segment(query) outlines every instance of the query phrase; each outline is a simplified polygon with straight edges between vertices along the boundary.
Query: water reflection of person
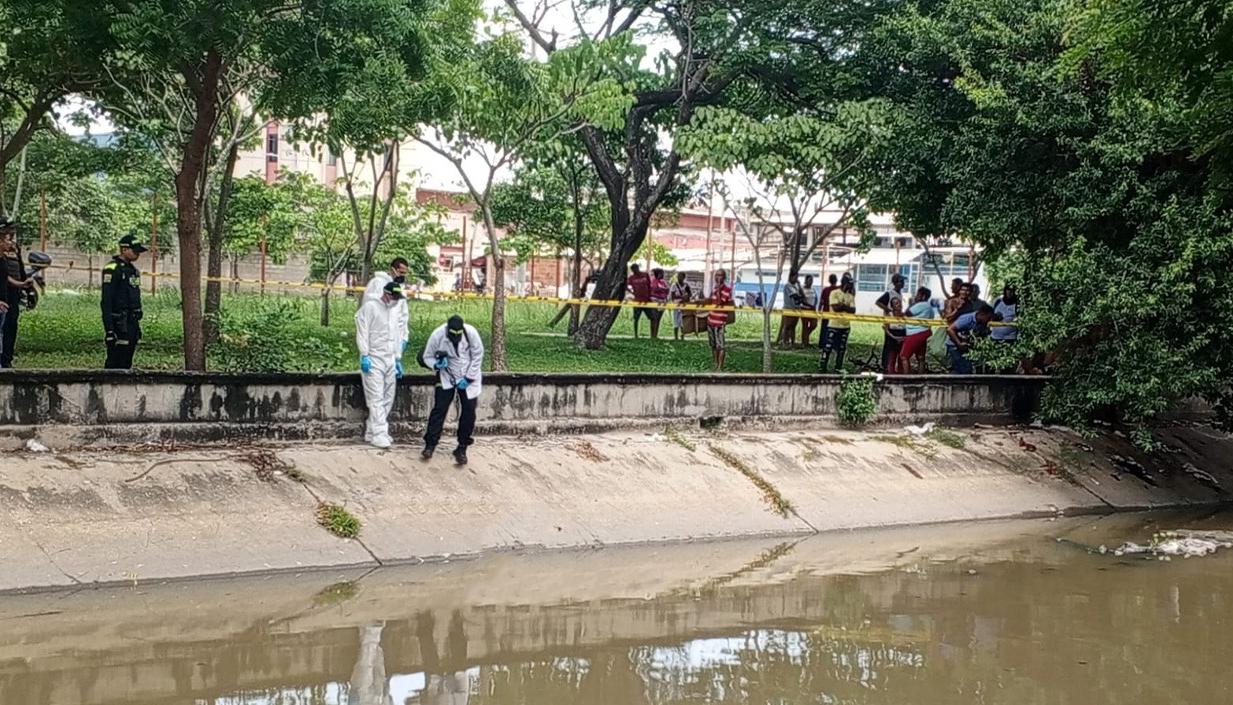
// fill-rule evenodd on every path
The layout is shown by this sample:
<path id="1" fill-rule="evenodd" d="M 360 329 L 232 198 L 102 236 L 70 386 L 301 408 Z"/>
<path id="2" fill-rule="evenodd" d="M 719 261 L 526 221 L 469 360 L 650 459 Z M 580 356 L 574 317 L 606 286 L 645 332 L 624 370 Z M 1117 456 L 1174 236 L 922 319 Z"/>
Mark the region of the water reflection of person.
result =
<path id="1" fill-rule="evenodd" d="M 432 614 L 427 612 L 420 614 L 417 619 L 416 629 L 426 676 L 424 689 L 416 696 L 407 699 L 403 705 L 468 705 L 470 693 L 470 679 L 466 670 L 467 644 L 462 613 L 455 610 L 451 617 L 445 645 L 446 651 L 444 660 L 439 656 L 435 639 L 435 620 Z"/>
<path id="2" fill-rule="evenodd" d="M 406 700 L 404 705 L 468 705 L 470 693 L 470 683 L 469 674 L 465 671 L 459 671 L 449 674 L 431 674 L 427 676 L 425 688 L 416 696 Z"/>
<path id="3" fill-rule="evenodd" d="M 348 693 L 348 705 L 392 705 L 384 659 L 384 654 L 381 644 L 382 624 L 374 624 L 360 627 L 360 644 L 359 655 L 351 677 Z"/>

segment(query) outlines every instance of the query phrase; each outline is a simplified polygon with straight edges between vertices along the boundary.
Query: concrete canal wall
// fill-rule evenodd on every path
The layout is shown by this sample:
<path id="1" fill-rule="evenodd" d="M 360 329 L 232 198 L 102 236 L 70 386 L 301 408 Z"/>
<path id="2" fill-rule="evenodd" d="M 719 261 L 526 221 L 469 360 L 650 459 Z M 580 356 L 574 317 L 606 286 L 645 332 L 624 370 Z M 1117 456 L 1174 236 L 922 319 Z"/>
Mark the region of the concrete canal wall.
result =
<path id="1" fill-rule="evenodd" d="M 16 448 L 32 437 L 54 448 L 71 449 L 148 442 L 190 443 L 242 439 L 351 439 L 361 435 L 365 409 L 358 374 L 229 375 L 216 373 L 80 371 L 14 371 L 0 371 L 0 447 Z M 700 419 L 721 417 L 730 423 L 823 423 L 835 419 L 835 396 L 841 381 L 835 376 L 600 374 L 496 374 L 487 376 L 478 418 L 480 434 L 567 432 L 592 432 L 635 427 L 662 427 L 667 423 L 697 426 Z M 881 423 L 933 421 L 1004 423 L 1029 420 L 1037 405 L 1044 380 L 1024 377 L 934 377 L 897 377 L 875 385 Z M 415 373 L 402 381 L 391 420 L 402 438 L 417 436 L 429 410 L 431 377 Z"/>
<path id="2" fill-rule="evenodd" d="M 600 434 L 499 436 L 480 439 L 466 468 L 457 468 L 445 457 L 422 463 L 410 445 L 383 452 L 355 444 L 220 445 L 179 451 L 92 450 L 5 454 L 0 480 L 0 589 L 86 586 L 104 583 L 142 584 L 174 578 L 329 567 L 370 567 L 542 549 L 591 548 L 645 543 L 808 535 L 860 528 L 1027 516 L 1054 516 L 1161 507 L 1213 505 L 1228 501 L 1233 481 L 1233 439 L 1200 426 L 1180 425 L 1159 431 L 1160 454 L 1136 454 L 1119 435 L 1083 440 L 1069 433 L 1017 427 L 958 428 L 926 439 L 897 430 L 858 432 L 806 427 L 775 432 L 725 429 L 677 431 L 630 430 Z M 315 523 L 320 501 L 343 506 L 363 523 L 357 540 L 338 539 Z"/>

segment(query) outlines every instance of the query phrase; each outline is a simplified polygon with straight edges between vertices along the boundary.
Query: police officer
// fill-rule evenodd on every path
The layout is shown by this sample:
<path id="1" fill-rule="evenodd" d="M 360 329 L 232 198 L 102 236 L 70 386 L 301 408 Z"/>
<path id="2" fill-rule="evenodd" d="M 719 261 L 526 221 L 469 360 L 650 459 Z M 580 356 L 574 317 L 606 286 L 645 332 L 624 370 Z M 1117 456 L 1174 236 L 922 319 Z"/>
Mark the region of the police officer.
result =
<path id="1" fill-rule="evenodd" d="M 119 254 L 104 266 L 102 278 L 102 313 L 107 345 L 106 369 L 131 369 L 135 350 L 141 336 L 140 323 L 142 316 L 140 273 L 134 264 L 146 249 L 138 237 L 127 234 L 119 240 Z"/>

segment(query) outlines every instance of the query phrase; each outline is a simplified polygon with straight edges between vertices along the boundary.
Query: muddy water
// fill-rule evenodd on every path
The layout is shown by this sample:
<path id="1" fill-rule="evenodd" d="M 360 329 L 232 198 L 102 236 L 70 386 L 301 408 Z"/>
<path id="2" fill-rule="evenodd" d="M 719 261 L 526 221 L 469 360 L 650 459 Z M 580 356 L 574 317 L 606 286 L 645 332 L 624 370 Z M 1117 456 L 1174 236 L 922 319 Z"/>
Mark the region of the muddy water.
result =
<path id="1" fill-rule="evenodd" d="M 65 593 L 0 596 L 0 702 L 5 705 L 146 704 L 550 704 L 614 705 L 685 702 L 931 704 L 1213 704 L 1233 702 L 1233 553 L 1168 561 L 1099 553 L 1098 547 L 1148 539 L 1160 528 L 1232 528 L 1233 518 L 1173 515 L 994 523 L 820 536 L 812 538 L 516 556 L 363 573 L 320 573 L 232 581 L 132 586 Z"/>

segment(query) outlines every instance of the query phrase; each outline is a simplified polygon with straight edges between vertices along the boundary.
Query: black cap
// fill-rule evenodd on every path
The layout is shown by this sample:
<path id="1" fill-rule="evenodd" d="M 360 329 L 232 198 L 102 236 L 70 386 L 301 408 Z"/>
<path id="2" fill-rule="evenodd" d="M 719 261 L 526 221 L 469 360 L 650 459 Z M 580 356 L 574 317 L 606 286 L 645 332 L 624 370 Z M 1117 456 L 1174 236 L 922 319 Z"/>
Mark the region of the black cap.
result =
<path id="1" fill-rule="evenodd" d="M 7 216 L 0 216 L 0 230 L 5 230 L 13 228 L 16 228 L 18 224 L 17 221 L 12 219 Z"/>
<path id="2" fill-rule="evenodd" d="M 119 245 L 122 248 L 128 248 L 137 253 L 147 252 L 147 249 L 138 237 L 130 234 L 120 238 Z"/>
<path id="3" fill-rule="evenodd" d="M 392 281 L 385 285 L 384 292 L 395 299 L 400 299 L 404 298 L 404 292 L 402 284 Z"/>
<path id="4" fill-rule="evenodd" d="M 447 322 L 447 332 L 456 335 L 461 335 L 465 330 L 465 323 L 463 318 L 459 315 L 452 315 Z"/>

